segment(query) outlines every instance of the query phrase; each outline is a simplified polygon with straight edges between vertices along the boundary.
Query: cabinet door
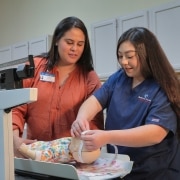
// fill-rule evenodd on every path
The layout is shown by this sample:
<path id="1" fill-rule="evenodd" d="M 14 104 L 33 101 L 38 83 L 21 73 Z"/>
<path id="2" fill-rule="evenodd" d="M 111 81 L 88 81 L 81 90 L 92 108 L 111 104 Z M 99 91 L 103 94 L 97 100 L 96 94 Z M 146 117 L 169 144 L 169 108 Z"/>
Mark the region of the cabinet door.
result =
<path id="1" fill-rule="evenodd" d="M 142 27 L 149 28 L 149 20 L 148 11 L 142 11 L 140 12 L 136 12 L 138 13 L 131 14 L 127 16 L 121 17 L 118 18 L 117 22 L 118 22 L 117 26 L 118 38 L 122 35 L 121 34 L 130 28 L 135 27 Z"/>
<path id="2" fill-rule="evenodd" d="M 17 43 L 13 45 L 12 46 L 12 61 L 26 58 L 28 57 L 28 42 L 19 42 L 21 43 Z"/>
<path id="3" fill-rule="evenodd" d="M 9 46 L 7 47 L 1 48 L 0 51 L 0 64 L 6 63 L 11 61 L 11 46 Z"/>
<path id="4" fill-rule="evenodd" d="M 32 55 L 40 55 L 40 54 L 48 51 L 50 47 L 52 38 L 52 36 L 48 35 L 46 36 L 42 36 L 38 38 L 30 40 L 29 43 L 29 54 Z"/>
<path id="5" fill-rule="evenodd" d="M 103 22 L 97 23 L 95 23 L 91 25 L 92 39 L 92 48 L 93 56 L 95 67 L 95 69 L 97 73 L 102 80 L 105 79 L 107 79 L 107 77 L 117 70 L 118 65 L 116 55 L 116 45 L 117 41 L 116 30 L 116 19 L 110 19 L 112 20 L 107 20 Z"/>
<path id="6" fill-rule="evenodd" d="M 180 70 L 180 44 L 179 46 L 180 40 L 180 25 L 179 21 L 180 13 L 180 2 L 175 2 L 177 3 L 170 3 L 163 6 L 158 7 L 151 10 L 152 25 L 152 29 L 155 34 L 160 42 L 169 60 L 172 65 L 176 70 Z"/>

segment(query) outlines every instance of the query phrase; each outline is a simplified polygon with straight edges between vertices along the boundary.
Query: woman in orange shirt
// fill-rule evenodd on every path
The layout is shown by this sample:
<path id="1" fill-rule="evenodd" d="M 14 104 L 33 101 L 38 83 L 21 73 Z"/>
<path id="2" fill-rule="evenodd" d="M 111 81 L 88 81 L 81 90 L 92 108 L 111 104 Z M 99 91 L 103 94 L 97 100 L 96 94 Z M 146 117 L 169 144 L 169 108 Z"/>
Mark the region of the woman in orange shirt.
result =
<path id="1" fill-rule="evenodd" d="M 54 32 L 51 46 L 49 52 L 34 58 L 35 68 L 35 74 L 33 78 L 23 80 L 23 87 L 27 88 L 31 87 L 38 88 L 38 98 L 36 102 L 16 107 L 12 110 L 13 124 L 13 129 L 14 151 L 16 157 L 23 157 L 17 149 L 19 148 L 22 143 L 29 144 L 37 140 L 47 141 L 70 136 L 71 125 L 76 118 L 78 110 L 83 101 L 89 97 L 93 92 L 101 86 L 100 81 L 93 67 L 93 63 L 90 46 L 87 30 L 83 22 L 79 19 L 75 17 L 67 17 L 58 24 Z M 101 112 L 92 120 L 91 129 L 103 129 L 103 113 Z M 25 122 L 27 125 L 27 139 L 22 138 Z"/>

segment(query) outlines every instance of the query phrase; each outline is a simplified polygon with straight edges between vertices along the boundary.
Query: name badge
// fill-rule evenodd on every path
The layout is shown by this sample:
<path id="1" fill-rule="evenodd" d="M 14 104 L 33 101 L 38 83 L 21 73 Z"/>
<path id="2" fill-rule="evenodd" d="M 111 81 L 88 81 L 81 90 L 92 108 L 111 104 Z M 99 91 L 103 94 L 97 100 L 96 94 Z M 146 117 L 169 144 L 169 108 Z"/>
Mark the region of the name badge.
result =
<path id="1" fill-rule="evenodd" d="M 51 82 L 55 82 L 55 76 L 56 75 L 45 72 L 41 72 L 40 75 L 40 80 L 42 81 Z"/>

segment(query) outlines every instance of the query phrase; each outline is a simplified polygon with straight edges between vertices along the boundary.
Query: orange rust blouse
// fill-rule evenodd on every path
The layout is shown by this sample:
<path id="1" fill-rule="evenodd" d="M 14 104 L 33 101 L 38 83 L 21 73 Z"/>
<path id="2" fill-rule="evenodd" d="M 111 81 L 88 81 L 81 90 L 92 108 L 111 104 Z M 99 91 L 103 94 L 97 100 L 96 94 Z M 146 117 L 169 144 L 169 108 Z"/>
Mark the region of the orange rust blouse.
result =
<path id="1" fill-rule="evenodd" d="M 13 109 L 12 110 L 13 130 L 19 129 L 20 133 L 20 136 L 22 136 L 24 128 L 25 123 L 27 123 L 27 138 L 40 140 L 47 141 L 59 138 L 64 137 L 70 136 L 70 131 L 72 122 L 76 119 L 77 112 L 80 106 L 83 102 L 86 99 L 97 89 L 101 86 L 100 81 L 95 71 L 90 71 L 86 77 L 82 74 L 81 69 L 77 67 L 74 71 L 70 73 L 68 78 L 62 87 L 59 86 L 58 73 L 56 66 L 50 73 L 55 76 L 55 82 L 48 82 L 40 80 L 40 73 L 44 71 L 46 61 L 41 58 L 35 58 L 35 74 L 34 78 L 24 79 L 23 82 L 23 87 L 26 88 L 33 87 L 38 88 L 38 96 L 37 101 L 32 103 L 19 106 Z M 101 112 L 92 120 L 90 125 L 91 129 L 104 129 L 103 120 L 103 113 Z"/>

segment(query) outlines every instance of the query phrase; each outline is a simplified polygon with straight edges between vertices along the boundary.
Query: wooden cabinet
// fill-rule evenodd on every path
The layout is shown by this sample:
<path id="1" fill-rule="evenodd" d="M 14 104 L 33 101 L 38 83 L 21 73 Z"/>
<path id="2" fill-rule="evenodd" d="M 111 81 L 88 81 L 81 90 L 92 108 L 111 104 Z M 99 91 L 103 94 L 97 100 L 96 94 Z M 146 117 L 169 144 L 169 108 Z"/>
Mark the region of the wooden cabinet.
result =
<path id="1" fill-rule="evenodd" d="M 27 58 L 28 56 L 28 42 L 20 42 L 22 43 L 17 43 L 13 45 L 12 46 L 12 61 L 20 59 Z"/>
<path id="2" fill-rule="evenodd" d="M 117 24 L 118 22 L 117 26 L 118 38 L 122 35 L 121 34 L 130 28 L 135 27 L 142 27 L 149 28 L 149 12 L 147 11 L 141 11 L 139 12 L 135 12 L 137 13 L 130 14 L 126 16 L 120 17 L 117 19 Z"/>
<path id="3" fill-rule="evenodd" d="M 93 56 L 95 64 L 95 69 L 97 73 L 102 80 L 107 79 L 109 75 L 110 75 L 118 69 L 118 65 L 116 55 L 116 45 L 118 40 L 122 33 L 132 27 L 137 26 L 145 27 L 151 30 L 155 34 L 164 50 L 169 60 L 173 67 L 176 71 L 180 71 L 180 52 L 179 48 L 180 36 L 179 34 L 180 30 L 179 16 L 180 18 L 180 1 L 172 3 L 167 3 L 163 5 L 154 8 L 148 9 L 134 13 L 108 20 L 92 24 L 91 29 L 92 36 L 91 41 L 92 39 L 92 44 Z"/>
<path id="4" fill-rule="evenodd" d="M 44 36 L 34 39 L 33 39 L 29 41 L 29 54 L 36 56 L 34 55 L 40 55 L 42 53 L 47 52 L 50 48 L 51 43 L 52 39 L 52 36 L 50 35 L 46 35 L 48 36 Z"/>
<path id="5" fill-rule="evenodd" d="M 177 3 L 169 3 L 159 7 L 155 8 L 150 11 L 151 14 L 152 30 L 157 37 L 165 52 L 168 57 L 168 58 L 175 70 L 179 71 L 180 69 L 180 44 L 179 46 L 180 40 L 180 25 L 179 21 L 180 13 L 180 2 L 175 2 Z"/>
<path id="6" fill-rule="evenodd" d="M 27 61 L 28 55 L 32 55 L 34 56 L 39 55 L 44 52 L 47 52 L 49 49 L 51 44 L 52 36 L 50 35 L 45 35 L 28 41 L 22 42 L 17 43 L 10 46 L 6 47 L 0 49 L 0 70 L 6 68 L 15 67 L 19 64 L 21 64 Z"/>
<path id="7" fill-rule="evenodd" d="M 5 62 L 10 62 L 12 58 L 11 57 L 11 46 L 6 47 L 2 48 L 0 50 L 0 64 L 7 63 Z"/>
<path id="8" fill-rule="evenodd" d="M 119 68 L 119 65 L 117 60 L 116 53 L 117 41 L 122 33 L 128 29 L 132 27 L 137 26 L 149 27 L 148 15 L 148 11 L 142 11 L 137 13 L 136 13 L 128 15 L 129 16 L 120 17 L 93 24 L 91 28 L 92 36 L 92 41 L 93 57 L 95 65 L 95 69 L 101 80 L 107 79 L 107 78 Z"/>
<path id="9" fill-rule="evenodd" d="M 116 55 L 116 45 L 117 41 L 116 32 L 117 32 L 116 27 L 116 19 L 111 19 L 103 22 L 97 23 L 92 24 L 91 28 L 92 38 L 92 48 L 93 58 L 95 66 L 95 69 L 98 75 L 101 79 L 105 79 L 110 75 L 117 70 L 118 65 Z"/>

